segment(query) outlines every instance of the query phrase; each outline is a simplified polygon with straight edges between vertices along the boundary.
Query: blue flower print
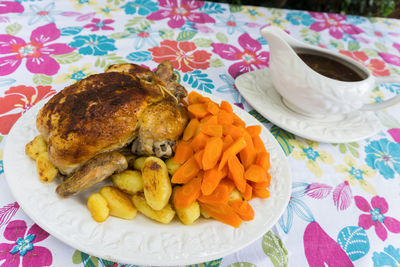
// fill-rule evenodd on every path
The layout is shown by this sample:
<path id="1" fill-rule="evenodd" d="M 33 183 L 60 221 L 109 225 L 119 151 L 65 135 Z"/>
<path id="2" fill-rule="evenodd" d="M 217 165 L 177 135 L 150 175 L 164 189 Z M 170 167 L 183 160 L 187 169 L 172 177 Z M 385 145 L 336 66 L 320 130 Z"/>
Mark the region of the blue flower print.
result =
<path id="1" fill-rule="evenodd" d="M 44 7 L 40 7 L 36 5 L 30 5 L 30 10 L 29 15 L 30 13 L 31 17 L 28 22 L 28 25 L 32 25 L 42 20 L 43 20 L 48 23 L 53 23 L 55 20 L 53 16 L 51 16 L 58 12 L 53 11 L 55 4 L 53 1 L 52 3 L 50 3 Z"/>
<path id="2" fill-rule="evenodd" d="M 131 37 L 135 40 L 133 45 L 135 49 L 135 50 L 139 50 L 147 44 L 152 47 L 157 46 L 158 46 L 158 43 L 155 38 L 159 35 L 158 31 L 155 31 L 150 28 L 152 27 L 147 27 L 143 29 L 137 29 L 131 28 L 127 29 L 132 33 Z"/>
<path id="3" fill-rule="evenodd" d="M 286 15 L 286 20 L 288 20 L 291 24 L 296 25 L 301 25 L 310 26 L 314 21 L 311 15 L 307 13 L 298 11 L 299 12 L 291 12 Z"/>
<path id="4" fill-rule="evenodd" d="M 344 20 L 350 24 L 361 24 L 367 21 L 367 19 L 363 17 L 350 15 L 346 15 L 346 19 Z"/>
<path id="5" fill-rule="evenodd" d="M 109 51 L 113 51 L 117 49 L 116 48 L 114 44 L 115 42 L 116 41 L 105 36 L 91 35 L 87 35 L 89 36 L 75 36 L 73 42 L 72 42 L 68 44 L 72 47 L 79 48 L 78 52 L 81 54 L 86 55 L 90 55 L 99 56 L 108 54 Z"/>
<path id="6" fill-rule="evenodd" d="M 236 88 L 235 85 L 234 80 L 230 75 L 226 74 L 221 74 L 220 73 L 219 78 L 226 84 L 216 89 L 217 92 L 229 94 L 233 94 L 234 100 L 236 104 L 241 104 L 242 106 L 244 102 L 243 98 Z"/>
<path id="7" fill-rule="evenodd" d="M 244 32 L 246 31 L 242 28 L 246 23 L 241 21 L 237 21 L 235 17 L 236 16 L 230 15 L 228 18 L 219 16 L 215 17 L 220 21 L 215 23 L 215 26 L 220 27 L 226 28 L 227 29 L 227 33 L 230 35 L 234 34 L 236 31 L 240 32 Z"/>
<path id="8" fill-rule="evenodd" d="M 35 235 L 34 234 L 30 234 L 24 238 L 19 237 L 16 241 L 16 245 L 14 246 L 10 252 L 11 254 L 15 254 L 19 252 L 20 256 L 24 256 L 28 251 L 32 250 L 34 246 L 33 245 L 31 242 L 35 239 Z"/>
<path id="9" fill-rule="evenodd" d="M 364 149 L 367 155 L 365 159 L 366 163 L 373 169 L 378 169 L 379 173 L 386 179 L 392 179 L 395 177 L 395 173 L 400 174 L 400 144 L 392 142 L 387 139 L 381 139 L 377 141 L 373 141 Z"/>
<path id="10" fill-rule="evenodd" d="M 0 175 L 4 172 L 3 163 L 2 159 L 1 161 L 0 159 Z"/>
<path id="11" fill-rule="evenodd" d="M 300 218 L 305 221 L 310 222 L 316 221 L 313 216 L 312 213 L 305 203 L 299 198 L 305 196 L 307 188 L 308 188 L 309 184 L 300 182 L 294 182 L 292 186 L 292 194 L 290 200 L 286 209 L 284 213 L 281 217 L 278 222 L 283 231 L 287 234 L 290 230 L 293 222 L 293 214 L 295 213 Z"/>
<path id="12" fill-rule="evenodd" d="M 374 263 L 374 267 L 380 267 L 387 266 L 396 267 L 400 266 L 400 250 L 399 248 L 395 249 L 393 245 L 389 245 L 389 246 L 384 248 L 384 252 L 379 252 L 381 253 L 375 252 L 373 254 L 372 259 Z"/>
<path id="13" fill-rule="evenodd" d="M 139 15 L 144 16 L 148 15 L 149 14 L 158 10 L 158 3 L 153 2 L 148 0 L 134 0 L 136 1 L 131 1 L 122 6 L 122 8 L 124 8 L 126 14 L 136 14 L 137 11 Z"/>
<path id="14" fill-rule="evenodd" d="M 388 83 L 384 83 L 386 84 L 382 84 L 383 87 L 391 92 L 391 93 L 400 94 L 400 84 Z"/>

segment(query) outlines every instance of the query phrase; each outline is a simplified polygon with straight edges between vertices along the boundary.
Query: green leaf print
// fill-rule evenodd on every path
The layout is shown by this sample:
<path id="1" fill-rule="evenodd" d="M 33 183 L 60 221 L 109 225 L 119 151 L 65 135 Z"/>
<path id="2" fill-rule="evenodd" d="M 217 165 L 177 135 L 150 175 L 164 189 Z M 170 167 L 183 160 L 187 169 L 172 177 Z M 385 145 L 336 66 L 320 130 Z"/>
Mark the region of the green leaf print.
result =
<path id="1" fill-rule="evenodd" d="M 108 3 L 113 3 L 115 5 L 119 5 L 119 4 L 124 2 L 126 0 L 107 0 Z"/>
<path id="2" fill-rule="evenodd" d="M 391 73 L 398 75 L 400 75 L 400 70 L 396 68 L 390 68 L 392 67 L 388 68 Z"/>
<path id="3" fill-rule="evenodd" d="M 360 46 L 358 42 L 356 41 L 352 41 L 354 42 L 349 42 L 348 45 L 348 50 L 350 51 L 354 51 L 360 49 Z"/>
<path id="4" fill-rule="evenodd" d="M 187 267 L 219 267 L 221 263 L 222 259 L 223 258 L 219 259 L 203 263 L 190 265 L 186 266 Z"/>
<path id="5" fill-rule="evenodd" d="M 272 134 L 276 139 L 282 148 L 285 153 L 286 156 L 290 155 L 293 149 L 293 147 L 289 142 L 290 139 L 295 139 L 295 137 L 293 134 L 286 131 L 274 125 L 273 125 L 270 130 L 270 131 Z"/>
<path id="6" fill-rule="evenodd" d="M 256 265 L 248 262 L 237 262 L 232 264 L 231 264 L 226 267 L 257 267 Z"/>
<path id="7" fill-rule="evenodd" d="M 216 38 L 222 43 L 228 43 L 228 39 L 226 35 L 220 32 L 219 31 L 216 35 Z"/>
<path id="8" fill-rule="evenodd" d="M 75 250 L 72 257 L 72 262 L 75 264 L 80 264 L 82 263 L 84 267 L 98 267 L 98 262 L 99 264 L 98 258 L 91 256 L 78 250 Z"/>
<path id="9" fill-rule="evenodd" d="M 3 138 L 3 136 L 0 136 L 0 144 Z"/>
<path id="10" fill-rule="evenodd" d="M 201 38 L 196 38 L 198 39 L 194 39 L 193 41 L 196 45 L 198 47 L 210 47 L 213 41 L 211 39 Z"/>
<path id="11" fill-rule="evenodd" d="M 146 19 L 146 17 L 133 17 L 132 19 L 128 20 L 128 23 L 124 25 L 126 26 L 124 27 L 130 27 L 135 26 L 139 28 L 139 29 L 143 29 L 155 23 L 154 21 Z"/>
<path id="12" fill-rule="evenodd" d="M 108 37 L 109 37 L 113 39 L 122 39 L 127 37 L 132 33 L 128 32 L 124 31 L 126 32 L 117 32 L 109 35 Z"/>
<path id="13" fill-rule="evenodd" d="M 33 77 L 33 82 L 38 85 L 47 85 L 52 83 L 53 78 L 50 76 L 45 75 L 41 74 L 35 74 Z"/>
<path id="14" fill-rule="evenodd" d="M 378 56 L 378 52 L 374 49 L 369 48 L 365 48 L 361 50 L 366 53 L 369 57 L 374 57 Z"/>
<path id="15" fill-rule="evenodd" d="M 258 120 L 259 122 L 264 123 L 268 123 L 270 122 L 266 119 L 260 114 L 255 110 L 251 110 L 250 112 L 249 110 L 249 114 L 250 114 Z"/>
<path id="16" fill-rule="evenodd" d="M 18 23 L 16 22 L 6 27 L 5 32 L 10 35 L 14 35 L 18 33 L 22 28 L 22 26 Z"/>
<path id="17" fill-rule="evenodd" d="M 243 9 L 244 8 L 240 5 L 229 5 L 230 12 L 232 13 L 241 12 Z"/>
<path id="18" fill-rule="evenodd" d="M 218 68 L 219 67 L 223 67 L 224 65 L 223 61 L 217 58 L 215 59 L 211 59 L 210 62 L 210 67 Z"/>
<path id="19" fill-rule="evenodd" d="M 269 231 L 263 236 L 262 243 L 262 247 L 264 252 L 270 259 L 274 266 L 275 267 L 286 267 L 288 264 L 288 253 L 283 243 L 280 238 L 275 235 L 270 231 Z"/>
<path id="20" fill-rule="evenodd" d="M 193 31 L 183 31 L 179 33 L 177 37 L 177 41 L 186 41 L 191 39 L 195 36 L 197 32 Z"/>
<path id="21" fill-rule="evenodd" d="M 170 29 L 163 29 L 159 30 L 160 37 L 164 40 L 173 40 L 174 38 L 174 31 Z"/>
<path id="22" fill-rule="evenodd" d="M 378 50 L 385 52 L 387 52 L 387 50 L 386 46 L 380 43 L 376 42 L 375 45 L 376 48 L 378 48 Z"/>
<path id="23" fill-rule="evenodd" d="M 339 150 L 342 154 L 346 154 L 348 150 L 354 157 L 359 158 L 359 152 L 355 149 L 359 148 L 359 144 L 355 142 L 350 142 L 352 143 L 345 143 L 337 144 L 333 144 L 334 146 L 338 146 Z"/>
<path id="24" fill-rule="evenodd" d="M 59 64 L 69 64 L 80 60 L 83 56 L 76 52 L 71 52 L 71 53 L 60 55 L 51 55 L 52 58 L 56 60 Z"/>
<path id="25" fill-rule="evenodd" d="M 318 32 L 309 30 L 308 28 L 304 28 L 300 30 L 301 37 L 307 42 L 307 43 L 315 45 L 319 43 L 320 39 L 320 35 Z"/>
<path id="26" fill-rule="evenodd" d="M 344 50 L 345 48 L 342 42 L 341 42 L 334 40 L 330 40 L 330 44 L 339 50 Z"/>
<path id="27" fill-rule="evenodd" d="M 98 57 L 94 65 L 95 67 L 99 67 L 104 68 L 112 64 L 116 64 L 127 63 L 127 62 L 123 57 L 119 56 L 118 57 L 115 52 L 111 54 L 100 57 Z"/>

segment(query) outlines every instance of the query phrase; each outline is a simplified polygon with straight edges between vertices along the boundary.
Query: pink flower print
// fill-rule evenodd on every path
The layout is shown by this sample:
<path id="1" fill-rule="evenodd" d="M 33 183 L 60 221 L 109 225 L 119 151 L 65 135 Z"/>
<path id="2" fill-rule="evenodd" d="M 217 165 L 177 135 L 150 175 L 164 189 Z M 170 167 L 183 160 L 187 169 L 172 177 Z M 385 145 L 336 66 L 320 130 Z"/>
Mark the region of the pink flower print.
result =
<path id="1" fill-rule="evenodd" d="M 215 23 L 215 19 L 205 13 L 199 12 L 194 12 L 201 8 L 204 4 L 204 2 L 193 0 L 180 0 L 180 4 L 178 4 L 178 0 L 160 0 L 159 2 L 160 10 L 154 12 L 147 17 L 147 19 L 154 20 L 161 20 L 169 18 L 168 25 L 172 28 L 180 28 L 185 24 L 186 20 L 193 23 L 197 24 L 202 23 Z"/>
<path id="2" fill-rule="evenodd" d="M 329 14 L 313 12 L 309 12 L 316 21 L 309 27 L 313 30 L 319 32 L 329 28 L 329 34 L 337 39 L 341 39 L 343 36 L 343 32 L 352 35 L 359 34 L 365 31 L 354 25 L 344 23 L 346 16 L 337 14 Z"/>
<path id="3" fill-rule="evenodd" d="M 20 3 L 13 1 L 0 1 L 0 14 L 15 13 L 23 13 L 24 11 L 24 7 Z"/>
<path id="4" fill-rule="evenodd" d="M 110 26 L 106 25 L 109 24 L 110 24 L 114 22 L 114 20 L 110 19 L 106 19 L 102 21 L 101 20 L 97 18 L 93 18 L 90 24 L 84 25 L 85 28 L 91 28 L 91 31 L 106 30 L 114 30 L 114 28 Z"/>
<path id="5" fill-rule="evenodd" d="M 371 199 L 371 207 L 366 199 L 360 196 L 355 196 L 354 199 L 357 207 L 361 210 L 369 214 L 363 214 L 359 216 L 359 220 L 358 225 L 366 230 L 373 226 L 375 227 L 375 231 L 378 237 L 384 242 L 387 238 L 387 230 L 393 233 L 400 233 L 400 221 L 388 216 L 383 215 L 388 212 L 388 204 L 386 200 L 382 197 L 376 196 Z"/>
<path id="6" fill-rule="evenodd" d="M 15 220 L 8 224 L 3 234 L 5 239 L 12 242 L 10 243 L 0 243 L 0 262 L 5 260 L 2 266 L 15 267 L 19 266 L 22 257 L 22 266 L 50 266 L 52 262 L 52 254 L 47 248 L 35 245 L 39 242 L 47 238 L 49 234 L 43 230 L 37 225 L 35 223 L 27 232 L 27 226 L 24 220 Z"/>
<path id="7" fill-rule="evenodd" d="M 49 56 L 54 55 L 66 54 L 71 52 L 75 49 L 66 44 L 58 43 L 47 44 L 59 38 L 61 34 L 59 29 L 55 26 L 54 22 L 46 25 L 39 27 L 32 31 L 29 44 L 22 39 L 13 35 L 0 34 L 0 54 L 11 54 L 0 58 L 0 76 L 11 74 L 18 68 L 24 58 L 26 58 L 26 68 L 33 73 L 39 73 L 47 75 L 53 75 L 57 73 L 60 67 L 56 60 Z"/>
<path id="8" fill-rule="evenodd" d="M 228 60 L 234 61 L 238 61 L 230 66 L 228 70 L 229 74 L 234 78 L 235 78 L 241 74 L 257 69 L 268 67 L 269 57 L 269 52 L 264 52 L 266 51 L 259 52 L 262 48 L 261 44 L 256 40 L 250 37 L 249 33 L 244 33 L 239 37 L 238 41 L 243 50 L 238 49 L 232 45 L 223 43 L 216 43 L 212 44 L 213 52 L 217 54 L 222 58 Z"/>

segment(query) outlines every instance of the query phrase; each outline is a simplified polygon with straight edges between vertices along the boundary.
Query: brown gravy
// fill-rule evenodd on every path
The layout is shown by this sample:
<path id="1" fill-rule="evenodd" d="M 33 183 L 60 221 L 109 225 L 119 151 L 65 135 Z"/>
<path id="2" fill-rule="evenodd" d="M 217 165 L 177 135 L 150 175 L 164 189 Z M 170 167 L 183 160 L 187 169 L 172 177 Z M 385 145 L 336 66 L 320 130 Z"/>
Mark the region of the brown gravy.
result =
<path id="1" fill-rule="evenodd" d="M 364 80 L 368 76 L 356 67 L 357 66 L 346 65 L 327 56 L 320 54 L 311 53 L 306 51 L 297 51 L 298 56 L 311 68 L 315 71 L 327 77 L 338 80 L 343 81 L 351 82 Z"/>

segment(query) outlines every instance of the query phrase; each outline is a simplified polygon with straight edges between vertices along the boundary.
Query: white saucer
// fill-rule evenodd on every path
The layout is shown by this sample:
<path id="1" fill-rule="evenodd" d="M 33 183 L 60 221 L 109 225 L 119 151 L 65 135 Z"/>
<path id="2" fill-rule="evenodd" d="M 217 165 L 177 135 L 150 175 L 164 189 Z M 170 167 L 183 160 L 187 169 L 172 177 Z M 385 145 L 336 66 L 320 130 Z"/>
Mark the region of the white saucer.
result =
<path id="1" fill-rule="evenodd" d="M 274 124 L 296 135 L 315 141 L 331 143 L 342 143 L 351 142 L 367 138 L 379 132 L 381 128 L 381 124 L 374 112 L 357 111 L 346 114 L 336 114 L 328 116 L 322 119 L 308 117 L 295 112 L 290 109 L 283 103 L 282 98 L 274 88 L 270 79 L 270 73 L 269 69 L 262 69 L 243 74 L 235 80 L 235 85 L 245 100 L 263 116 Z"/>

